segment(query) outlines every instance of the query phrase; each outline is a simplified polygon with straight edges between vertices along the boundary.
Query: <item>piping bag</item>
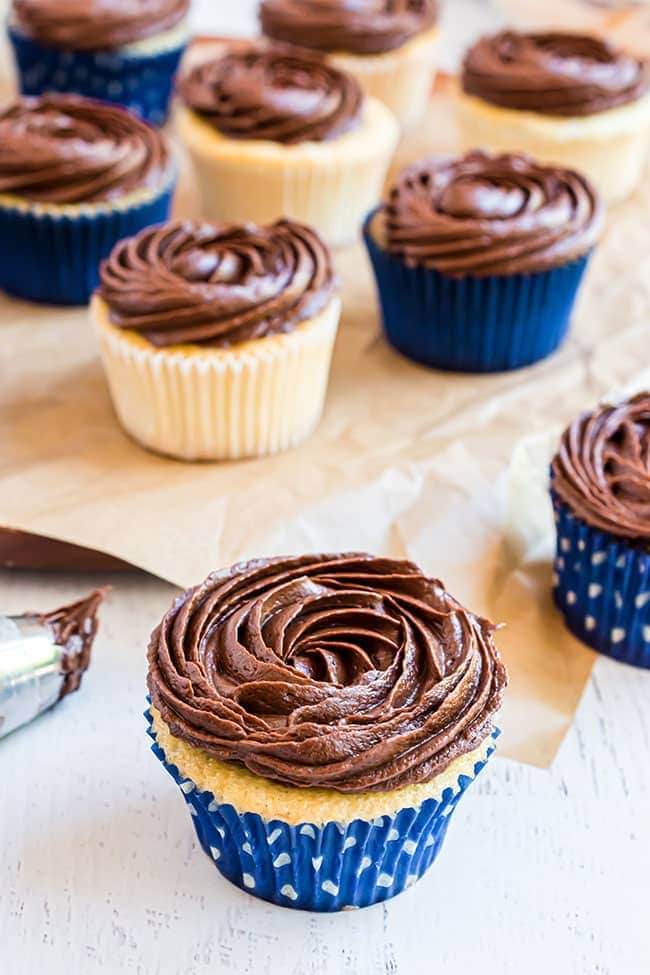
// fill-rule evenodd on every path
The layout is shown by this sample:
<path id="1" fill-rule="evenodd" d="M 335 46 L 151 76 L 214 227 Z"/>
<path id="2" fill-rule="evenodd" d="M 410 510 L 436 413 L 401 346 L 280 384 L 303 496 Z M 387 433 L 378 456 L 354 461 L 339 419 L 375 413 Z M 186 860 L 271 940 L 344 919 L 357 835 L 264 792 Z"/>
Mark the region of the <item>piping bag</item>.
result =
<path id="1" fill-rule="evenodd" d="M 97 611 L 109 587 L 95 590 L 85 598 L 47 613 L 28 613 L 12 616 L 0 615 L 0 739 L 30 721 L 42 712 L 56 705 L 66 696 L 79 688 L 83 674 L 89 665 L 92 645 L 98 628 Z"/>

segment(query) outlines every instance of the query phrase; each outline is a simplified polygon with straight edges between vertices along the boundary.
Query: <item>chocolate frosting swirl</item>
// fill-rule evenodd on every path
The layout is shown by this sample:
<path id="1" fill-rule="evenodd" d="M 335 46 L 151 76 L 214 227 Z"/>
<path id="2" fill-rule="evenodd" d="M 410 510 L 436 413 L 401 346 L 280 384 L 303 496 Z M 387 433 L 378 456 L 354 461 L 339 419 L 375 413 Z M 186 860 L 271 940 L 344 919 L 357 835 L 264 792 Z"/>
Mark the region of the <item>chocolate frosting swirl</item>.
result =
<path id="1" fill-rule="evenodd" d="M 74 95 L 47 94 L 36 98 L 24 97 L 0 113 L 0 192 L 15 195 L 30 201 L 59 204 L 87 203 L 114 200 L 138 189 L 159 187 L 171 167 L 165 140 L 159 132 L 124 109 Z"/>
<path id="2" fill-rule="evenodd" d="M 95 50 L 112 49 L 138 41 L 173 28 L 187 15 L 190 0 L 13 0 L 12 13 L 14 23 L 23 33 L 48 46 L 82 50 Z"/>
<path id="3" fill-rule="evenodd" d="M 281 220 L 267 227 L 175 222 L 141 231 L 137 236 L 118 243 L 107 260 L 101 265 L 99 294 L 108 304 L 113 324 L 142 333 L 155 346 L 166 346 L 189 343 L 224 347 L 292 330 L 301 322 L 321 312 L 331 298 L 335 285 L 329 250 L 314 230 L 289 220 Z"/>
<path id="4" fill-rule="evenodd" d="M 581 415 L 564 431 L 559 448 L 552 462 L 552 485 L 554 494 L 579 518 L 596 528 L 631 541 L 650 551 L 650 392 L 643 392 L 616 406 L 602 405 L 593 412 Z"/>
<path id="5" fill-rule="evenodd" d="M 595 191 L 583 176 L 558 167 L 542 165 L 523 155 L 489 155 L 481 151 L 473 151 L 459 158 L 426 160 L 404 170 L 398 178 L 382 211 L 386 247 L 408 265 L 432 268 L 454 276 L 477 276 L 537 272 L 557 266 L 588 251 L 596 242 L 602 223 L 602 209 Z"/>
<path id="6" fill-rule="evenodd" d="M 375 54 L 395 49 L 420 32 L 436 24 L 438 9 L 438 0 L 262 0 L 260 8 L 260 20 L 263 33 L 272 39 L 329 52 L 343 52 L 357 54 Z"/>
<path id="7" fill-rule="evenodd" d="M 90 663 L 92 646 L 99 626 L 97 614 L 99 607 L 110 586 L 94 590 L 89 596 L 50 612 L 33 614 L 28 614 L 50 629 L 54 643 L 63 649 L 62 668 L 64 679 L 59 699 L 79 689 L 82 678 Z"/>
<path id="8" fill-rule="evenodd" d="M 475 749 L 493 730 L 492 717 L 499 706 L 507 677 L 492 638 L 494 626 L 463 609 L 437 580 L 425 577 L 415 564 L 358 554 L 338 554 L 266 559 L 244 563 L 214 574 L 179 598 L 152 635 L 148 651 L 150 695 L 172 734 L 222 760 L 240 763 L 256 774 L 296 787 L 320 786 L 343 792 L 384 791 L 431 779 L 459 755 Z"/>
<path id="9" fill-rule="evenodd" d="M 556 116 L 582 116 L 589 115 L 637 100 L 649 90 L 650 80 L 647 63 L 626 54 L 601 39 L 585 35 L 557 33 L 522 33 L 504 31 L 479 40 L 466 54 L 462 70 L 462 86 L 464 91 L 492 104 L 511 109 L 531 111 Z"/>
<path id="10" fill-rule="evenodd" d="M 268 140 L 286 144 L 334 139 L 355 127 L 360 120 L 363 99 L 360 86 L 354 78 L 334 68 L 317 55 L 287 47 L 278 46 L 268 48 L 252 47 L 230 53 L 197 66 L 179 82 L 179 91 L 186 104 L 219 131 L 230 138 Z"/>

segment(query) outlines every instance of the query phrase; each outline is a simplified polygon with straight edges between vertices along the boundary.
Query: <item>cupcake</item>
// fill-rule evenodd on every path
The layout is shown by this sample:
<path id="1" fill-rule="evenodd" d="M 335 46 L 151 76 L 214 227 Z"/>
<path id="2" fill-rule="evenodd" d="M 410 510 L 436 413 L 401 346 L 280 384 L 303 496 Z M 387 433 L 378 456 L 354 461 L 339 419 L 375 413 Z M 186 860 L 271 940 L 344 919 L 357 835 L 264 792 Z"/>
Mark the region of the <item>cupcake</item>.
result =
<path id="1" fill-rule="evenodd" d="M 527 157 L 516 155 L 491 156 L 476 150 L 458 159 L 427 159 L 402 171 L 384 204 L 369 214 L 363 231 L 377 283 L 385 333 L 389 342 L 406 356 L 427 366 L 469 372 L 487 372 L 520 368 L 550 355 L 565 337 L 576 292 L 603 222 L 597 195 L 586 179 L 573 171 L 539 165 Z"/>
<path id="2" fill-rule="evenodd" d="M 101 270 L 101 284 L 91 306 L 101 342 L 101 353 L 116 413 L 125 431 L 146 448 L 184 460 L 224 460 L 274 453 L 297 444 L 313 430 L 321 415 L 341 306 L 328 250 L 312 229 L 284 219 L 268 227 L 179 222 L 148 229 L 117 245 Z"/>
<path id="3" fill-rule="evenodd" d="M 317 56 L 285 47 L 274 48 L 248 47 L 200 64 L 180 81 L 181 106 L 177 125 L 194 161 L 205 215 L 214 220 L 267 222 L 282 216 L 313 225 L 331 245 L 354 241 L 365 212 L 378 197 L 398 138 L 398 127 L 390 111 L 376 99 L 364 97 L 356 80 L 334 68 Z"/>
<path id="4" fill-rule="evenodd" d="M 650 668 L 650 392 L 644 392 L 615 406 L 604 405 L 577 418 L 564 433 L 551 467 L 551 491 L 557 528 L 557 552 L 555 562 L 554 597 L 569 629 L 581 640 L 599 652 L 634 665 Z"/>
<path id="5" fill-rule="evenodd" d="M 422 117 L 432 90 L 439 31 L 437 26 L 438 0 L 402 0 L 398 4 L 388 0 L 360 3 L 354 0 L 262 0 L 260 7 L 260 20 L 263 33 L 270 39 L 316 50 L 328 55 L 328 59 L 339 68 L 355 76 L 367 94 L 380 100 L 391 109 L 403 129 L 411 128 Z"/>
<path id="6" fill-rule="evenodd" d="M 119 0 L 13 0 L 8 21 L 9 36 L 14 50 L 21 91 L 26 95 L 37 95 L 51 91 L 77 94 L 107 101 L 127 107 L 153 124 L 160 125 L 166 120 L 173 81 L 188 38 L 186 19 L 190 0 L 140 0 L 136 3 L 125 3 Z"/>
<path id="7" fill-rule="evenodd" d="M 575 168 L 587 175 L 607 202 L 625 199 L 641 181 L 650 143 L 650 74 L 647 63 L 628 55 L 597 38 L 575 34 L 545 33 L 524 34 L 507 31 L 479 40 L 464 58 L 459 106 L 464 145 L 468 148 L 479 146 L 501 151 L 524 151 L 541 160 Z"/>
<path id="8" fill-rule="evenodd" d="M 97 284 L 99 264 L 118 240 L 168 216 L 177 171 L 160 133 L 124 109 L 73 95 L 50 94 L 35 98 L 22 98 L 0 113 L 0 287 L 18 297 L 53 304 L 86 304 Z"/>
<path id="9" fill-rule="evenodd" d="M 493 641 L 493 625 L 465 610 L 436 579 L 427 578 L 415 564 L 358 554 L 336 554 L 254 560 L 216 573 L 178 599 L 151 636 L 148 654 L 149 726 L 154 752 L 183 791 L 202 848 L 226 878 L 249 893 L 282 906 L 319 911 L 361 908 L 394 896 L 419 879 L 439 853 L 455 805 L 494 750 L 494 718 L 507 677 Z"/>

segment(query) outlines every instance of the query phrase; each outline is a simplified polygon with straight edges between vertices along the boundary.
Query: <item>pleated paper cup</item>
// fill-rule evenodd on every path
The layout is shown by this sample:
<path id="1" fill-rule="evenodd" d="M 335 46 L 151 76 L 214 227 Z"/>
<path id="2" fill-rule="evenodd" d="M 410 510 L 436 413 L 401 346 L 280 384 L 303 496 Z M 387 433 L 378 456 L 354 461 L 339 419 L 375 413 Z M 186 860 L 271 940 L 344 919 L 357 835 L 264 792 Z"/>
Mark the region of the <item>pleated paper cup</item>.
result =
<path id="1" fill-rule="evenodd" d="M 436 57 L 439 44 L 440 32 L 438 28 L 432 28 L 411 39 L 397 49 L 380 54 L 358 55 L 342 53 L 331 54 L 330 59 L 336 67 L 356 77 L 366 94 L 378 99 L 392 111 L 403 132 L 412 129 L 423 116 L 429 102 L 436 74 Z"/>
<path id="2" fill-rule="evenodd" d="M 385 335 L 390 344 L 405 356 L 419 363 L 440 369 L 463 372 L 496 372 L 526 367 L 549 356 L 561 345 L 567 333 L 575 300 L 590 254 L 585 254 L 549 271 L 524 274 L 454 277 L 431 268 L 407 266 L 399 257 L 388 252 L 378 240 L 372 225 L 377 211 L 372 211 L 365 222 L 364 237 L 376 280 Z"/>
<path id="3" fill-rule="evenodd" d="M 130 109 L 152 125 L 161 125 L 166 121 L 176 73 L 188 41 L 188 26 L 183 24 L 154 36 L 117 49 L 88 51 L 45 45 L 26 35 L 10 23 L 9 34 L 17 67 L 20 90 L 23 95 L 39 95 L 46 92 L 72 93 L 117 104 Z"/>
<path id="4" fill-rule="evenodd" d="M 112 325 L 107 305 L 96 295 L 92 303 L 92 314 L 99 336 L 102 360 L 115 411 L 124 430 L 145 448 L 183 460 L 232 460 L 271 454 L 293 447 L 310 434 L 320 419 L 324 402 L 332 352 L 340 314 L 340 298 L 334 297 L 318 315 L 298 325 L 293 331 L 247 342 L 229 349 L 183 346 L 156 348 L 143 337 Z"/>
<path id="5" fill-rule="evenodd" d="M 650 147 L 650 94 L 632 103 L 583 117 L 559 118 L 526 111 L 517 111 L 492 105 L 458 90 L 457 102 L 463 148 L 468 150 L 480 147 L 497 152 L 523 152 L 542 162 L 551 163 L 575 170 L 588 177 L 606 202 L 615 203 L 626 199 L 642 181 Z"/>
<path id="6" fill-rule="evenodd" d="M 552 495 L 557 534 L 557 545 L 554 566 L 554 601 L 564 617 L 567 627 L 582 641 L 600 653 L 635 666 L 650 668 L 650 555 L 623 538 L 595 529 L 573 514 L 552 490 Z"/>
<path id="7" fill-rule="evenodd" d="M 173 760 L 180 754 L 186 756 L 199 751 L 165 733 L 161 716 L 147 710 L 148 732 L 153 741 L 152 750 L 177 784 L 188 806 L 200 845 L 222 875 L 245 892 L 278 905 L 303 910 L 330 912 L 366 907 L 398 895 L 422 877 L 440 852 L 453 811 L 465 791 L 484 767 L 494 749 L 498 730 L 474 751 L 457 759 L 440 777 L 422 787 L 430 794 L 413 805 L 409 802 L 409 787 L 390 793 L 343 797 L 350 809 L 359 801 L 360 815 L 333 819 L 314 816 L 310 819 L 269 817 L 235 804 L 205 788 Z M 266 786 L 290 795 L 289 805 L 298 811 L 308 800 L 312 811 L 313 803 L 307 792 L 323 793 L 327 790 L 294 790 L 256 777 L 256 795 Z M 229 774 L 250 780 L 251 773 L 237 769 Z M 395 806 L 396 793 L 405 793 L 404 805 Z M 367 803 L 375 805 L 374 814 L 367 815 Z M 342 798 L 333 792 L 332 802 Z M 387 811 L 380 812 L 383 800 Z"/>
<path id="8" fill-rule="evenodd" d="M 399 128 L 392 114 L 379 100 L 366 98 L 362 122 L 356 128 L 334 140 L 287 145 L 270 141 L 233 139 L 222 135 L 190 109 L 180 106 L 177 115 L 178 130 L 193 159 L 201 198 L 203 215 L 212 220 L 237 223 L 249 221 L 265 225 L 283 216 L 314 227 L 330 245 L 350 243 L 358 236 L 365 211 L 379 198 L 390 161 L 397 145 Z"/>

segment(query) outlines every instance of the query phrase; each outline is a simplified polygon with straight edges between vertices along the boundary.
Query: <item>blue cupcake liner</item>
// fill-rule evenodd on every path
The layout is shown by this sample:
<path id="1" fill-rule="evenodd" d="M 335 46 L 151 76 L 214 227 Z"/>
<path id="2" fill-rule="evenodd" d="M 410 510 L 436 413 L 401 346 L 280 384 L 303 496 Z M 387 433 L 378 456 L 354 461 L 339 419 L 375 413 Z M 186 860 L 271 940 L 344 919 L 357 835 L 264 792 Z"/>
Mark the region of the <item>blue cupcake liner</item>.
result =
<path id="1" fill-rule="evenodd" d="M 35 204 L 29 209 L 0 205 L 0 288 L 17 297 L 45 304 L 82 305 L 88 302 L 99 281 L 99 265 L 117 242 L 136 233 L 147 226 L 164 222 L 169 216 L 175 184 L 175 178 L 168 180 L 156 196 L 123 209 L 85 208 L 73 215 L 40 208 Z"/>
<path id="2" fill-rule="evenodd" d="M 572 513 L 566 505 L 551 490 L 557 533 L 557 545 L 554 566 L 554 601 L 564 616 L 567 627 L 582 641 L 600 653 L 636 666 L 650 668 L 650 555 L 634 547 L 624 539 L 593 528 Z"/>
<path id="3" fill-rule="evenodd" d="M 590 257 L 590 252 L 560 267 L 538 273 L 455 278 L 433 269 L 410 267 L 378 244 L 370 231 L 375 209 L 364 222 L 364 238 L 376 279 L 385 334 L 391 345 L 404 355 L 419 363 L 445 370 L 484 373 L 522 368 L 545 358 L 558 348 L 566 336 L 577 291 Z"/>
<path id="4" fill-rule="evenodd" d="M 442 845 L 451 815 L 464 792 L 485 765 L 495 746 L 491 744 L 485 760 L 475 764 L 472 776 L 459 776 L 456 789 L 446 788 L 439 800 L 428 799 L 416 808 L 405 808 L 392 815 L 343 823 L 332 821 L 322 825 L 306 822 L 294 826 L 279 820 L 266 821 L 256 813 L 242 813 L 229 804 L 219 802 L 210 791 L 202 791 L 174 765 L 168 763 L 152 729 L 151 711 L 147 709 L 148 733 L 153 740 L 152 750 L 180 788 L 189 810 L 201 846 L 223 876 L 241 889 L 257 897 L 281 906 L 312 911 L 329 912 L 366 907 L 397 895 L 417 881 L 434 861 Z M 491 737 L 495 740 L 499 733 L 496 729 Z"/>
<path id="5" fill-rule="evenodd" d="M 19 77 L 20 91 L 25 95 L 39 95 L 45 92 L 73 93 L 125 106 L 152 124 L 161 125 L 167 120 L 174 81 L 186 44 L 152 53 L 133 53 L 132 48 L 92 51 L 82 51 L 46 46 L 9 26 L 8 33 L 12 44 Z"/>

